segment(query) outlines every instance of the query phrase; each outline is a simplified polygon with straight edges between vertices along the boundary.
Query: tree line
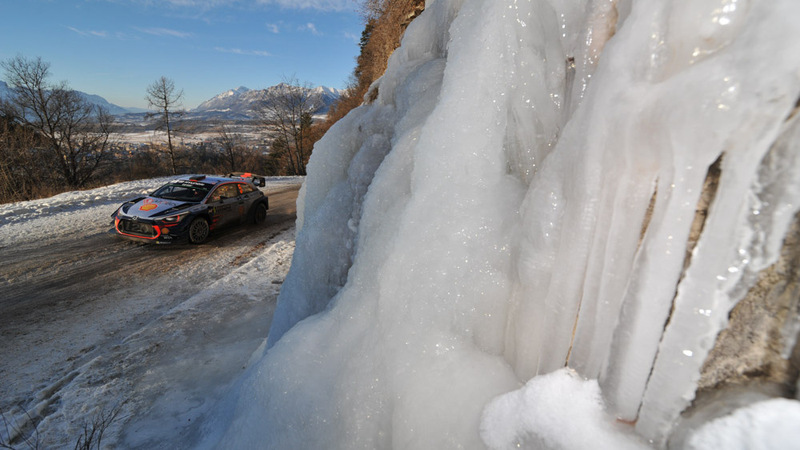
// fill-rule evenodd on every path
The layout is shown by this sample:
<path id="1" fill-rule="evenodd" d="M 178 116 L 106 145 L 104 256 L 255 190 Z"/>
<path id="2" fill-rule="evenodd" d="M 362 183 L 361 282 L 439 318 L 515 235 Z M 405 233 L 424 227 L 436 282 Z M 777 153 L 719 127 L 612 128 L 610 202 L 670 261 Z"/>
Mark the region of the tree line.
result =
<path id="1" fill-rule="evenodd" d="M 166 143 L 152 143 L 134 152 L 126 151 L 115 139 L 115 118 L 102 108 L 90 103 L 65 83 L 49 83 L 49 64 L 39 58 L 29 59 L 19 56 L 0 63 L 13 92 L 12 98 L 0 101 L 0 203 L 43 197 L 67 190 L 80 189 L 121 181 L 180 173 L 216 173 L 252 171 L 267 175 L 304 175 L 314 144 L 334 123 L 360 104 L 373 101 L 378 94 L 372 83 L 384 73 L 390 54 L 398 47 L 406 26 L 424 10 L 424 0 L 361 0 L 361 14 L 365 25 L 360 42 L 360 53 L 344 94 L 331 108 L 325 121 L 318 123 L 311 121 L 311 112 L 318 108 L 310 97 L 308 87 L 295 79 L 287 80 L 285 92 L 277 100 L 263 103 L 258 111 L 264 136 L 271 143 L 268 154 L 248 148 L 243 137 L 231 125 L 220 124 L 213 143 L 186 145 L 176 143 L 175 135 L 180 131 L 183 92 L 168 77 L 161 77 L 148 86 L 145 97 L 152 112 L 148 115 L 156 129 L 166 133 Z"/>
<path id="2" fill-rule="evenodd" d="M 9 84 L 14 88 L 12 99 L 0 103 L 0 193 L 5 198 L 27 197 L 43 190 L 43 186 L 49 183 L 62 183 L 71 187 L 82 187 L 89 181 L 108 153 L 113 119 L 105 110 L 90 104 L 76 92 L 68 88 L 65 83 L 54 85 L 48 83 L 49 65 L 40 59 L 27 59 L 19 56 L 2 63 Z"/>
<path id="3" fill-rule="evenodd" d="M 271 143 L 268 153 L 251 148 L 233 126 L 220 123 L 211 142 L 188 145 L 178 143 L 176 138 L 184 112 L 182 107 L 183 91 L 177 89 L 173 81 L 163 76 L 147 87 L 145 98 L 151 111 L 147 116 L 154 128 L 166 134 L 166 142 L 149 144 L 132 151 L 116 139 L 117 125 L 114 118 L 107 110 L 90 102 L 64 82 L 50 83 L 50 64 L 41 59 L 18 56 L 0 63 L 12 92 L 10 98 L 0 100 L 0 203 L 44 197 L 68 190 L 83 189 L 112 182 L 182 173 L 218 173 L 250 171 L 266 175 L 304 175 L 314 142 L 322 136 L 313 127 L 311 112 L 319 108 L 310 95 L 309 87 L 292 78 L 280 95 L 263 102 L 257 110 L 265 140 Z"/>

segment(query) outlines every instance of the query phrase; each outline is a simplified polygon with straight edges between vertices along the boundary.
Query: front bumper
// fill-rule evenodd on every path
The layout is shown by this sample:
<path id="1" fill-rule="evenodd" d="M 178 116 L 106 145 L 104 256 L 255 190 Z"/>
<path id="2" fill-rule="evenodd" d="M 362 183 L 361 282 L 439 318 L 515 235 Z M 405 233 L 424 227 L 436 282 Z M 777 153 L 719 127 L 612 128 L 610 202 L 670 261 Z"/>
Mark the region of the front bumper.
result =
<path id="1" fill-rule="evenodd" d="M 186 226 L 181 226 L 183 223 L 171 224 L 161 224 L 145 220 L 133 220 L 126 218 L 114 217 L 114 228 L 118 236 L 128 239 L 140 242 L 146 242 L 160 244 L 167 244 L 184 242 L 188 239 L 185 230 Z"/>

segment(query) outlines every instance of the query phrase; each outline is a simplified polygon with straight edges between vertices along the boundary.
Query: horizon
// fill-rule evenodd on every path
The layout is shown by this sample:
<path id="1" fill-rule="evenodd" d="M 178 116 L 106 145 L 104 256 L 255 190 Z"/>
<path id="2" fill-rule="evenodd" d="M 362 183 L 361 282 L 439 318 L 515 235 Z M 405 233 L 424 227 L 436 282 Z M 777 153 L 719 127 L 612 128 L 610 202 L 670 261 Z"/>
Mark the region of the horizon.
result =
<path id="1" fill-rule="evenodd" d="M 172 79 L 176 88 L 184 93 L 182 105 L 187 111 L 222 93 L 242 86 L 252 90 L 265 89 L 290 79 L 312 86 L 344 89 L 353 71 L 359 50 L 358 44 L 364 25 L 354 0 L 169 0 L 159 2 L 148 0 L 76 0 L 61 2 L 49 0 L 30 0 L 23 2 L 5 2 L 0 5 L 0 13 L 9 20 L 0 30 L 0 62 L 20 55 L 26 58 L 40 58 L 50 65 L 50 83 L 66 81 L 70 88 L 92 95 L 97 95 L 120 107 L 147 109 L 146 88 L 162 76 Z M 6 81 L 5 73 L 0 71 L 0 80 Z"/>

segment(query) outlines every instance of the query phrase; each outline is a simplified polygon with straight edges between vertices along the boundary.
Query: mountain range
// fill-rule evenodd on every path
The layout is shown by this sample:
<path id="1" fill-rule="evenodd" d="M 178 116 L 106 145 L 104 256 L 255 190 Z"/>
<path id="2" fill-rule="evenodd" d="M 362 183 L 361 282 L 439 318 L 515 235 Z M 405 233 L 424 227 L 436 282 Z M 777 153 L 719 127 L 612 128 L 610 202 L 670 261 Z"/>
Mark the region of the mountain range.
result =
<path id="1" fill-rule="evenodd" d="M 292 87 L 287 84 L 282 83 L 261 90 L 252 90 L 242 86 L 225 92 L 205 101 L 189 112 L 192 117 L 199 116 L 205 116 L 209 118 L 246 119 L 253 119 L 257 117 L 256 109 L 258 105 L 284 94 Z M 314 88 L 306 88 L 309 102 L 313 107 L 313 115 L 325 114 L 333 103 L 341 96 L 341 90 L 326 87 L 318 87 Z"/>
<path id="2" fill-rule="evenodd" d="M 202 103 L 192 110 L 187 111 L 187 118 L 199 120 L 208 119 L 239 120 L 251 120 L 257 117 L 255 110 L 258 104 L 262 102 L 268 102 L 273 98 L 284 93 L 291 87 L 287 84 L 281 83 L 264 89 L 252 90 L 242 86 L 222 93 Z M 318 87 L 314 88 L 303 88 L 308 90 L 309 101 L 314 107 L 313 114 L 318 115 L 326 114 L 330 107 L 343 94 L 340 90 L 327 87 Z M 146 110 L 138 108 L 125 108 L 109 102 L 103 97 L 78 91 L 86 100 L 96 105 L 104 107 L 113 115 L 122 116 L 143 114 Z M 13 92 L 6 82 L 0 80 L 0 98 L 8 98 Z"/>

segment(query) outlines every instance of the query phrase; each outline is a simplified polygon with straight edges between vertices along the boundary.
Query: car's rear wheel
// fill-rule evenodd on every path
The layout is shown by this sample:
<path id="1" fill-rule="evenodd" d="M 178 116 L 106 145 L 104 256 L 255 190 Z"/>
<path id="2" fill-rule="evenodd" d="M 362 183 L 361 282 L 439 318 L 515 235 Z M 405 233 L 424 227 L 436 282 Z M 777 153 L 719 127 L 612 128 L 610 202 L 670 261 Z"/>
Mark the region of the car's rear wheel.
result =
<path id="1" fill-rule="evenodd" d="M 189 239 L 190 243 L 195 244 L 199 244 L 205 241 L 209 234 L 210 230 L 207 220 L 201 217 L 196 217 L 191 223 L 189 227 Z"/>
<path id="2" fill-rule="evenodd" d="M 261 224 L 265 222 L 267 217 L 267 206 L 262 202 L 257 204 L 254 208 L 253 215 L 253 222 L 256 224 Z"/>

